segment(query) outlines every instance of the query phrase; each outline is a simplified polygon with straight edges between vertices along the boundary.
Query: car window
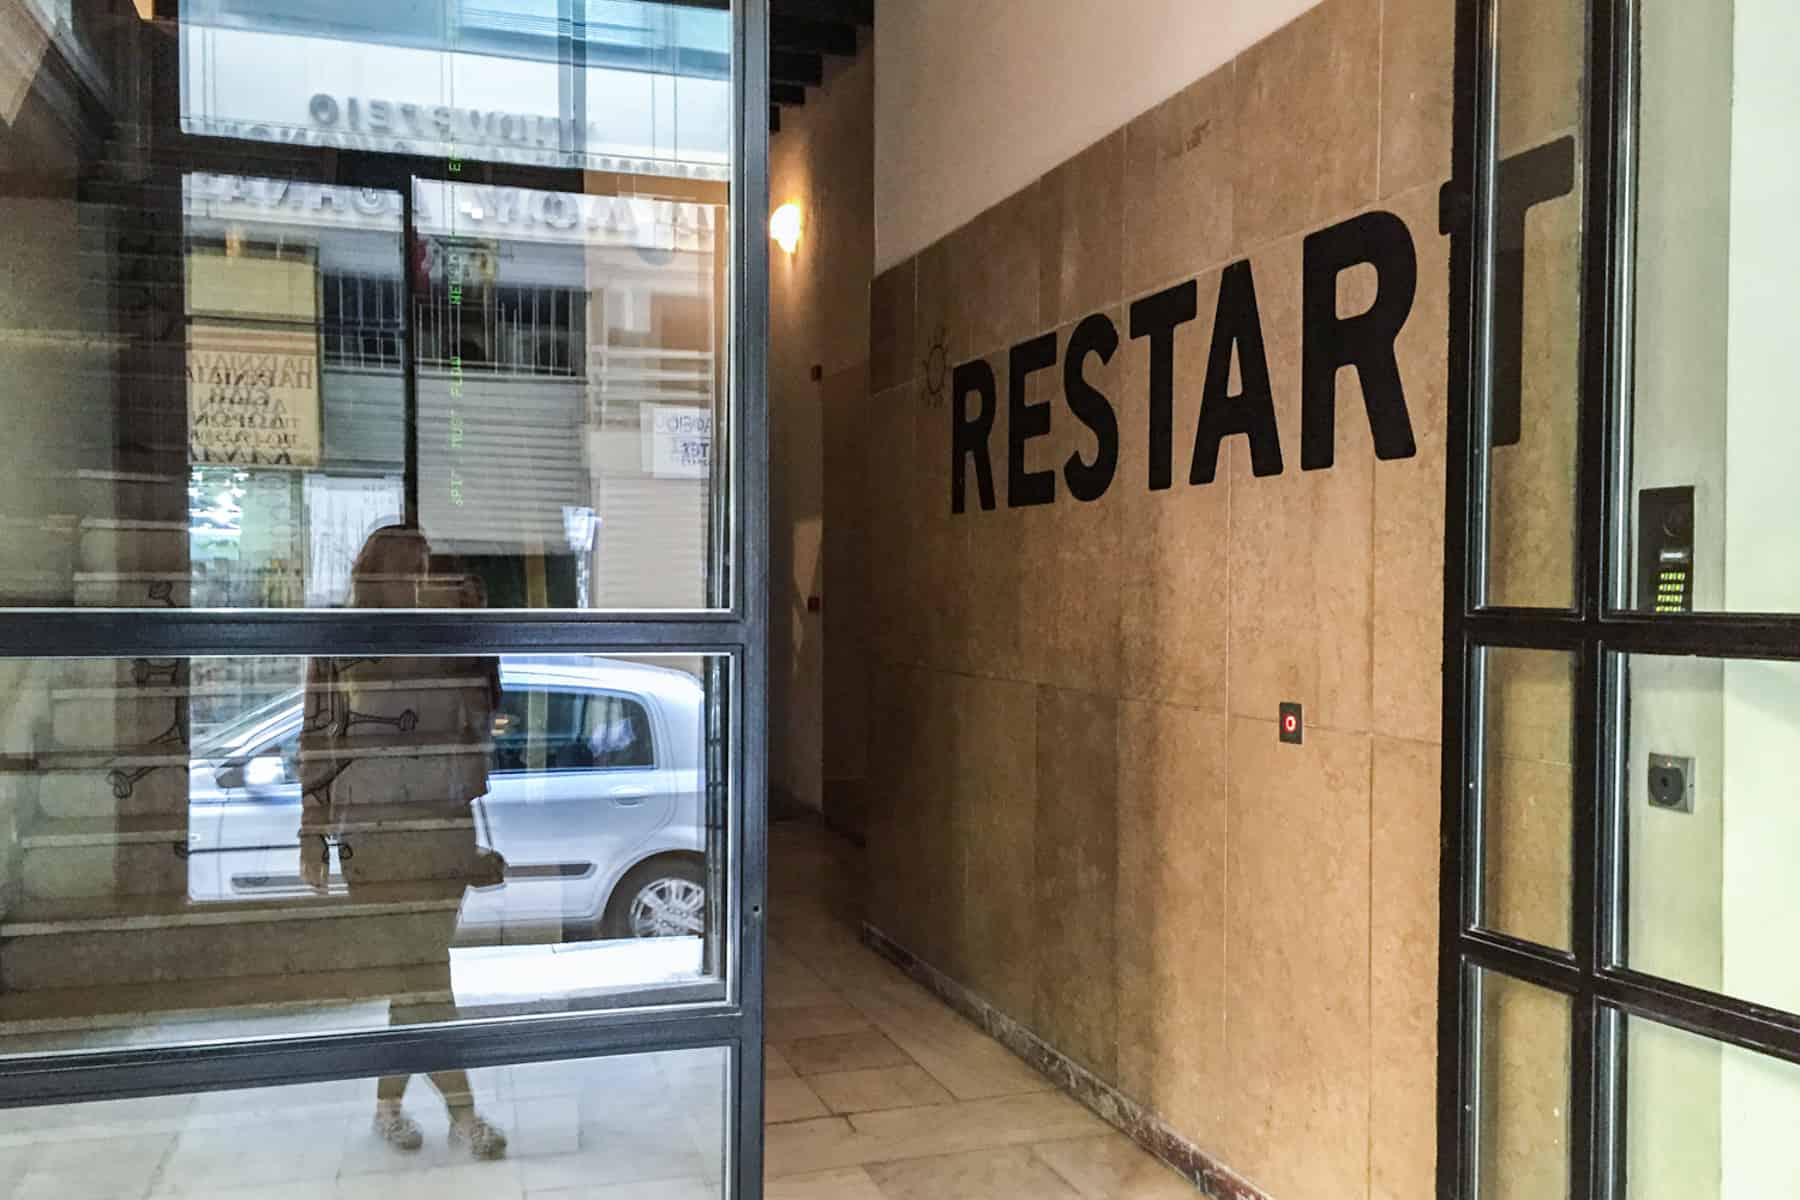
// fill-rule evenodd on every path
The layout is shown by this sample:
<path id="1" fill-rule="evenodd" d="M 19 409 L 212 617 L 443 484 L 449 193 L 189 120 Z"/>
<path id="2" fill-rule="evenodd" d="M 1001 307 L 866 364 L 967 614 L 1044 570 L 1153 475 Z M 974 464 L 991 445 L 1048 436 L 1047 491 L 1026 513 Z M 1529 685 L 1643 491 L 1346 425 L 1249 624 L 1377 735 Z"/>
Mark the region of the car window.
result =
<path id="1" fill-rule="evenodd" d="M 654 765 L 654 751 L 650 720 L 645 707 L 636 699 L 620 695 L 596 693 L 587 696 L 584 722 L 586 747 L 591 759 L 589 765 L 598 769 L 621 768 L 646 768 Z"/>
<path id="2" fill-rule="evenodd" d="M 294 777 L 298 777 L 297 767 L 300 753 L 301 729 L 296 727 L 284 737 L 262 749 L 259 754 L 278 756 L 288 768 L 288 773 Z"/>
<path id="3" fill-rule="evenodd" d="M 224 758 L 248 745 L 254 745 L 253 754 L 274 753 L 251 740 L 262 736 L 275 718 L 290 716 L 301 704 L 299 693 L 290 692 L 278 696 L 196 738 L 193 756 L 197 758 Z"/>
<path id="4" fill-rule="evenodd" d="M 298 780 L 301 729 L 298 722 L 288 726 L 285 722 L 277 727 L 278 734 L 267 737 L 222 761 L 227 765 L 250 770 L 250 783 L 254 786 L 291 783 Z M 278 759 L 281 765 L 278 774 L 258 774 L 251 764 L 266 759 Z"/>
<path id="5" fill-rule="evenodd" d="M 581 696 L 575 693 L 541 688 L 505 689 L 493 719 L 493 768 L 502 771 L 539 771 L 585 766 L 586 748 L 579 721 Z"/>

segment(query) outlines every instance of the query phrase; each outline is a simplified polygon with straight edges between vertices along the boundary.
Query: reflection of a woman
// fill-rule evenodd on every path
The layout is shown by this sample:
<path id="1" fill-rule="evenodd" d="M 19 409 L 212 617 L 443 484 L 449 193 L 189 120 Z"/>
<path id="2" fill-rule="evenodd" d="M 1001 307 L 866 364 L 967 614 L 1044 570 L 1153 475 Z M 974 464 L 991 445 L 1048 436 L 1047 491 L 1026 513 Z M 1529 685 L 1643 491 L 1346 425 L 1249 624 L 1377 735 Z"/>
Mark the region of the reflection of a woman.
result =
<path id="1" fill-rule="evenodd" d="M 346 831 L 360 806 L 401 804 L 425 817 L 434 809 L 463 823 L 473 802 L 487 791 L 487 743 L 499 694 L 498 663 L 490 658 L 316 658 L 309 660 L 301 754 L 303 805 L 300 831 L 300 875 L 317 892 L 328 890 L 331 839 L 338 839 L 341 868 L 353 896 L 363 882 L 441 881 L 459 897 L 464 886 L 499 883 L 498 857 L 477 848 L 471 824 L 466 848 L 458 841 L 447 869 L 440 844 L 407 846 L 390 833 L 357 857 Z M 429 577 L 430 547 L 419 530 L 390 525 L 371 534 L 351 570 L 353 607 L 480 606 L 478 589 L 466 583 L 454 600 L 425 601 L 419 593 Z M 476 1112 L 467 1073 L 457 1069 L 428 1076 L 448 1108 L 451 1142 L 465 1144 L 476 1157 L 497 1158 L 506 1152 L 506 1136 Z M 401 1107 L 410 1076 L 380 1078 L 373 1129 L 399 1150 L 417 1150 L 423 1143 L 422 1129 Z M 390 1006 L 390 1023 L 405 1024 L 455 1018 L 454 1004 Z M 447 928 L 442 946 L 436 990 L 451 992 Z"/>

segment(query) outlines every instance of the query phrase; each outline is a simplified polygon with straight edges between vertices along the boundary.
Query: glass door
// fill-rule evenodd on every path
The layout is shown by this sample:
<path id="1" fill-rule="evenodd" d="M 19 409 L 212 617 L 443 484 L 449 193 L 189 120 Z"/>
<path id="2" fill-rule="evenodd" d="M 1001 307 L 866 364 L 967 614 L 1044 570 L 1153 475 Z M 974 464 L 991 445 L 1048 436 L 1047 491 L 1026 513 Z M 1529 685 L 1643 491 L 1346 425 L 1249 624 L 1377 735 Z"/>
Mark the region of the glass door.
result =
<path id="1" fill-rule="evenodd" d="M 0 1190 L 31 1194 L 373 1195 L 413 1187 L 503 1198 L 576 1189 L 753 1198 L 761 1194 L 766 468 L 763 239 L 767 110 L 767 6 L 586 0 L 374 6 L 326 0 L 158 0 L 157 5 L 25 5 L 6 59 L 27 65 L 0 98 L 0 219 L 8 284 L 0 341 L 14 414 L 0 479 L 0 1102 Z"/>
<path id="2" fill-rule="evenodd" d="M 1739 1200 L 1800 1192 L 1791 1132 L 1800 1118 L 1800 982 L 1787 931 L 1800 913 L 1794 866 L 1800 837 L 1786 756 L 1800 741 L 1800 580 L 1795 568 L 1794 417 L 1788 215 L 1800 192 L 1786 135 L 1800 104 L 1782 48 L 1797 31 L 1792 7 L 1745 0 L 1474 0 L 1459 5 L 1457 169 L 1444 210 L 1456 237 L 1453 424 L 1446 620 L 1440 1196 Z"/>

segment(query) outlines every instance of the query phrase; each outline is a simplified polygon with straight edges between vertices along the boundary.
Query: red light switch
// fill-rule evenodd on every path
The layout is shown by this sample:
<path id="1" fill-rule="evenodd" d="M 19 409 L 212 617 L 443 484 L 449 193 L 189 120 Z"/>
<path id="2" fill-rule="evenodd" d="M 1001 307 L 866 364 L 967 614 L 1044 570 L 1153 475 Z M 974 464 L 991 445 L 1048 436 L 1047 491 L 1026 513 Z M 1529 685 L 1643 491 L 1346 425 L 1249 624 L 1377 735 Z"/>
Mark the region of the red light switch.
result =
<path id="1" fill-rule="evenodd" d="M 1279 705 L 1279 739 L 1282 743 L 1293 744 L 1302 744 L 1304 732 L 1303 710 L 1301 704 L 1285 702 Z"/>

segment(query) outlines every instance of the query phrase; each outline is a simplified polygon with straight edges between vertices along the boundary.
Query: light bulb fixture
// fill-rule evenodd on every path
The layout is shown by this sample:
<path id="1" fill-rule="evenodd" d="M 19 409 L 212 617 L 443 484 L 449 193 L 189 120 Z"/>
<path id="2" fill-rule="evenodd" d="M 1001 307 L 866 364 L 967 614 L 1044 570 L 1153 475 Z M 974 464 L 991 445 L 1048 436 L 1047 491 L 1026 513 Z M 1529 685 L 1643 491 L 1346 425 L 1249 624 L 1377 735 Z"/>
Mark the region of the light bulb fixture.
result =
<path id="1" fill-rule="evenodd" d="M 789 201 L 775 210 L 770 219 L 770 236 L 789 255 L 795 254 L 803 228 L 803 216 L 799 202 Z"/>

